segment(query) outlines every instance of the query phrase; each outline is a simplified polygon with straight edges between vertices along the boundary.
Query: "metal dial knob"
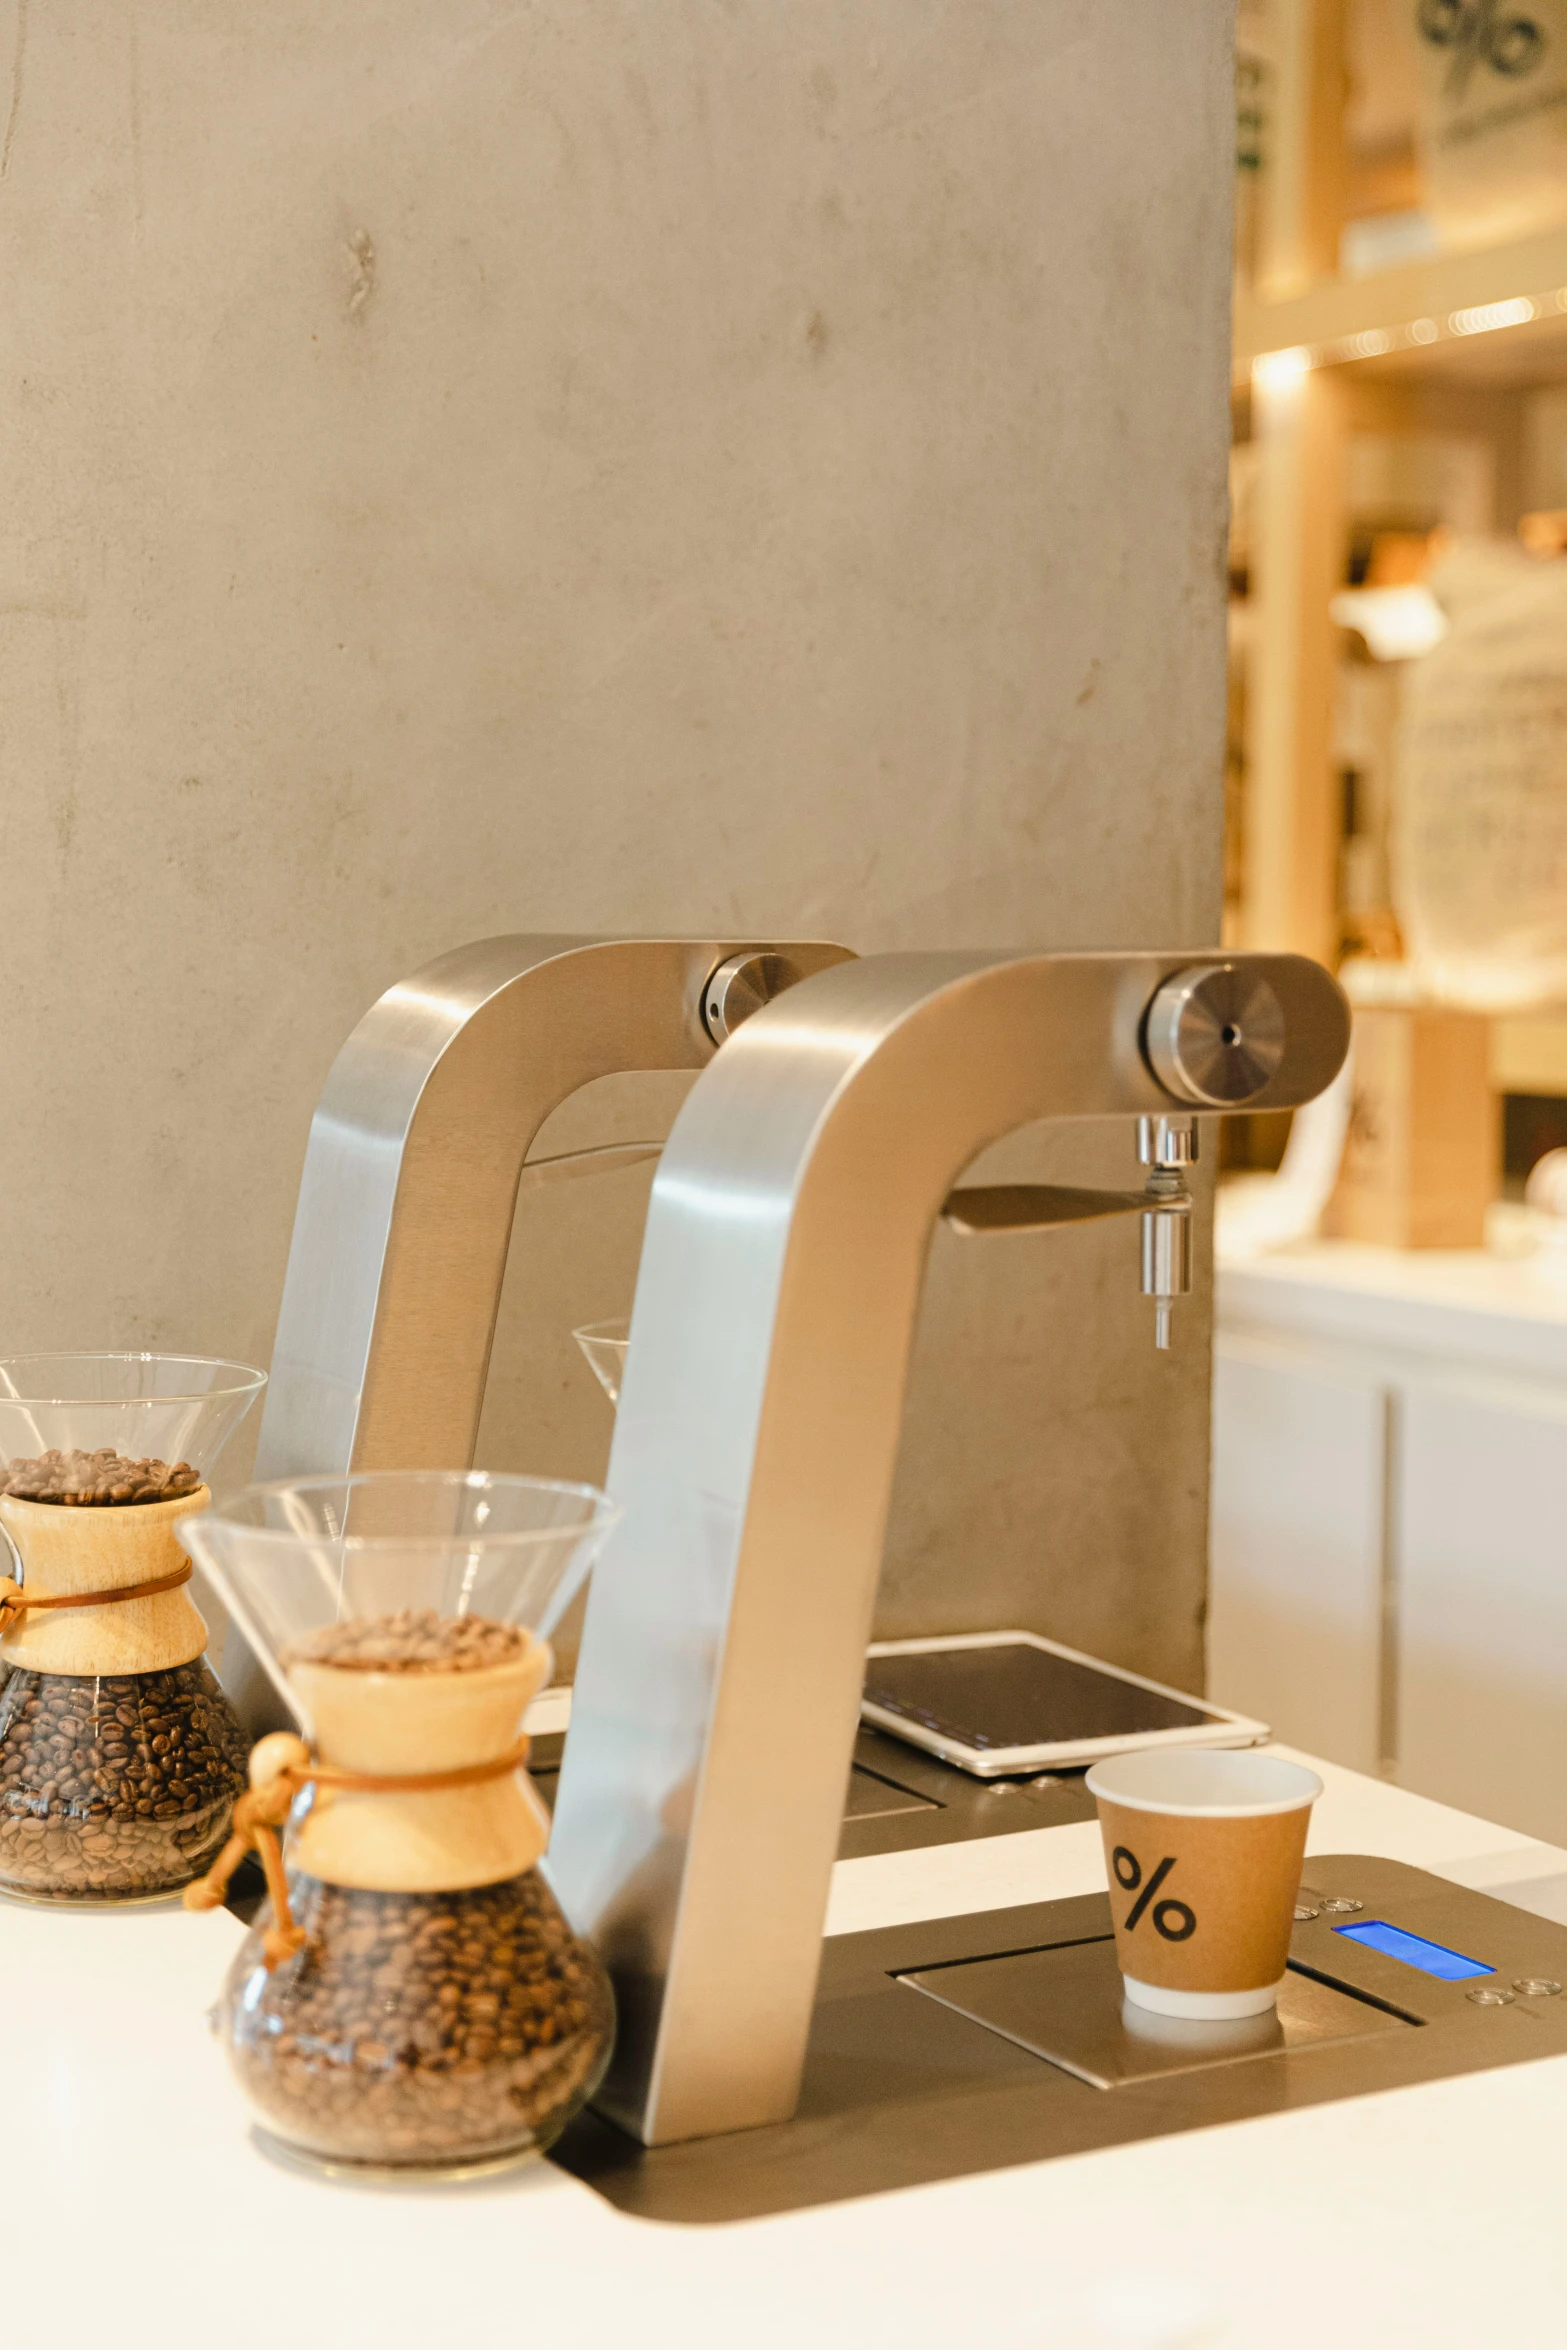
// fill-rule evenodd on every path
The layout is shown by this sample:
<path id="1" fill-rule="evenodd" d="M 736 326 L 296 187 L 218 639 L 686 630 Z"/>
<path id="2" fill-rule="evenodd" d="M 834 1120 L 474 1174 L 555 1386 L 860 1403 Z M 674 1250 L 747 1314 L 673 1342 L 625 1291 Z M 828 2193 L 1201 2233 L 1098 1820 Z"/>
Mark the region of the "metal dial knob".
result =
<path id="1" fill-rule="evenodd" d="M 711 973 L 702 993 L 702 1022 L 715 1044 L 722 1045 L 746 1019 L 799 980 L 800 970 L 783 955 L 759 949 L 747 949 L 728 958 Z"/>
<path id="2" fill-rule="evenodd" d="M 1220 1107 L 1237 1107 L 1261 1094 L 1278 1071 L 1285 1049 L 1285 1019 L 1277 996 L 1267 981 L 1243 964 L 1220 963 L 1194 967 L 1167 980 L 1154 996 L 1145 1021 L 1145 1049 L 1153 1072 L 1165 1089 L 1179 1100 Z"/>

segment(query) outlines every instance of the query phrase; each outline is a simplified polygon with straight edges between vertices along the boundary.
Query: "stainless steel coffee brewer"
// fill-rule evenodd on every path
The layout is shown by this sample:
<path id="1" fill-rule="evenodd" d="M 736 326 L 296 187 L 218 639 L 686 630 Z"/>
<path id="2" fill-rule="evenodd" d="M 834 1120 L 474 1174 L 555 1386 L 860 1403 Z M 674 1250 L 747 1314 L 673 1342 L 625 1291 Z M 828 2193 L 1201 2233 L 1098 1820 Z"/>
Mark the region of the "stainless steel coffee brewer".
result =
<path id="1" fill-rule="evenodd" d="M 1133 1209 L 1145 1217 L 1144 1276 L 1162 1326 L 1189 1273 L 1187 1163 L 1195 1111 L 1290 1108 L 1324 1090 L 1348 1049 L 1348 1008 L 1329 974 L 1300 956 L 883 954 L 822 972 L 756 1013 L 697 1083 L 676 1120 L 653 1186 L 608 1482 L 626 1517 L 591 1593 L 551 1846 L 551 1874 L 573 1923 L 597 1940 L 615 1980 L 621 2032 L 599 2107 L 649 2147 L 786 2119 L 794 2113 L 815 1997 L 826 1903 L 857 1717 L 913 1330 L 928 1245 L 938 1215 L 973 1233 L 1015 1231 Z M 953 1189 L 980 1151 L 1027 1122 L 1120 1115 L 1140 1120 L 1152 1192 L 1097 1194 L 1030 1186 Z"/>
<path id="2" fill-rule="evenodd" d="M 576 1927 L 594 1934 L 616 1979 L 621 2036 L 597 2116 L 579 2115 L 554 2156 L 625 2209 L 675 2219 L 734 2219 L 1532 2059 L 1567 2047 L 1567 1932 L 1525 1911 L 1374 1856 L 1312 1856 L 1280 2012 L 1245 2050 L 1135 2045 L 1123 2024 L 1106 1896 L 1027 1903 L 822 1938 L 918 1294 L 934 1221 L 987 1236 L 1136 1212 L 1157 1339 L 1189 1275 L 1193 1113 L 1300 1104 L 1328 1084 L 1347 1048 L 1347 1007 L 1327 974 L 1297 957 L 1168 955 L 848 956 L 841 947 L 747 948 L 731 942 L 506 940 L 463 950 L 388 993 L 341 1055 L 311 1134 L 261 1470 L 466 1461 L 472 1448 L 516 1187 L 660 1152 L 650 1141 L 543 1166 L 527 1154 L 548 1110 L 594 1076 L 635 1066 L 701 1069 L 663 1153 L 652 1196 L 609 1480 L 626 1524 L 601 1564 L 586 1627 L 549 1867 Z M 1148 1182 L 1123 1194 L 958 1181 L 987 1144 L 1037 1118 L 1136 1119 Z M 1369 1914 L 1456 1966 L 1463 1980 L 1412 1971 L 1339 1930 Z M 1085 1816 L 1062 1789 L 1051 1824 Z"/>
<path id="3" fill-rule="evenodd" d="M 657 1156 L 659 1143 L 615 1144 L 540 1162 L 527 1156 L 548 1115 L 583 1085 L 622 1071 L 699 1070 L 747 1015 L 798 980 L 848 958 L 851 950 L 829 943 L 697 939 L 505 936 L 451 950 L 388 990 L 358 1023 L 335 1060 L 311 1124 L 254 1473 L 257 1480 L 365 1469 L 467 1466 L 472 1460 L 519 1189 Z M 276 1698 L 233 1625 L 225 1645 L 223 1677 L 252 1730 L 277 1726 Z"/>

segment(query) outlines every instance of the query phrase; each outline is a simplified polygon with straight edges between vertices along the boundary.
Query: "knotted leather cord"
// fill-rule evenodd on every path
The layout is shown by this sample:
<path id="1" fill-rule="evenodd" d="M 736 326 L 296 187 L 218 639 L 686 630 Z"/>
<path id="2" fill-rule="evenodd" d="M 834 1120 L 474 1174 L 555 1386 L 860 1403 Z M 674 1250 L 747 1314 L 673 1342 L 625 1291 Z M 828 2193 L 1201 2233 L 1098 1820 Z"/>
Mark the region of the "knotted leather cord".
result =
<path id="1" fill-rule="evenodd" d="M 138 1584 L 85 1593 L 33 1595 L 10 1576 L 0 1577 L 0 1636 L 4 1636 L 26 1613 L 50 1609 L 87 1607 L 124 1602 L 158 1595 L 180 1587 L 192 1578 L 193 1564 L 187 1559 L 178 1569 Z"/>
<path id="2" fill-rule="evenodd" d="M 286 1766 L 258 1788 L 252 1788 L 235 1801 L 231 1835 L 207 1874 L 184 1889 L 183 1906 L 198 1913 L 223 1904 L 231 1877 L 249 1850 L 254 1849 L 261 1861 L 274 1918 L 262 1939 L 263 1961 L 268 1973 L 307 1945 L 309 1935 L 293 1920 L 277 1831 L 285 1825 L 295 1796 L 309 1784 L 365 1793 L 419 1793 L 457 1790 L 511 1774 L 525 1765 L 531 1742 L 524 1736 L 504 1754 L 479 1763 L 430 1774 L 398 1775 L 359 1773 L 318 1763 Z"/>

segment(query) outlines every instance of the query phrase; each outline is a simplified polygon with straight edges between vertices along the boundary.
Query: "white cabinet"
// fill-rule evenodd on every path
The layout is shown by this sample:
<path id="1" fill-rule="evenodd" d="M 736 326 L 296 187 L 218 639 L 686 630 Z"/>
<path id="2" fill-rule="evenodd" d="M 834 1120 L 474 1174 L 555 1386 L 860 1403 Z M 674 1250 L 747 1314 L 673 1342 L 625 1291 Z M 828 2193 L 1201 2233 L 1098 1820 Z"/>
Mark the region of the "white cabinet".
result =
<path id="1" fill-rule="evenodd" d="M 1567 1293 L 1544 1276 L 1475 1255 L 1405 1255 L 1328 1245 L 1220 1272 L 1214 1398 L 1209 1687 L 1216 1700 L 1262 1716 L 1292 1742 L 1550 1841 L 1567 1842 Z"/>
<path id="2" fill-rule="evenodd" d="M 1547 1393 L 1512 1393 L 1490 1398 L 1416 1382 L 1399 1396 L 1394 1495 L 1396 1610 L 1397 1772 L 1401 1784 L 1551 1841 L 1567 1843 L 1567 1402 Z"/>
<path id="3" fill-rule="evenodd" d="M 1380 1762 L 1380 1658 L 1387 1397 L 1380 1383 L 1262 1342 L 1221 1334 L 1216 1344 L 1208 1688 L 1218 1702 L 1262 1716 L 1282 1737 L 1351 1767 L 1375 1774 Z"/>

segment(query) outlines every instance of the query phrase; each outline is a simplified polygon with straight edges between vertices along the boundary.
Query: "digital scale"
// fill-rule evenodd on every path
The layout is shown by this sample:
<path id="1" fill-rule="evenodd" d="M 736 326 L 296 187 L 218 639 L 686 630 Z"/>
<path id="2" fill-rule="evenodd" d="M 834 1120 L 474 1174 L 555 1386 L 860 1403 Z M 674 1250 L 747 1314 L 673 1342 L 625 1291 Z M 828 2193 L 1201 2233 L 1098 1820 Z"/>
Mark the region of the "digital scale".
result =
<path id="1" fill-rule="evenodd" d="M 1275 2013 L 1234 2023 L 1198 2025 L 1125 2008 L 1105 1894 L 830 1937 L 826 1941 L 800 2108 L 791 2122 L 648 2150 L 589 2112 L 578 2118 L 551 2157 L 622 2209 L 649 2218 L 702 2224 L 750 2217 L 1052 2158 L 1567 2053 L 1567 1928 L 1401 1863 L 1362 1856 L 1309 1858 L 1296 1914 L 1288 1976 Z"/>

